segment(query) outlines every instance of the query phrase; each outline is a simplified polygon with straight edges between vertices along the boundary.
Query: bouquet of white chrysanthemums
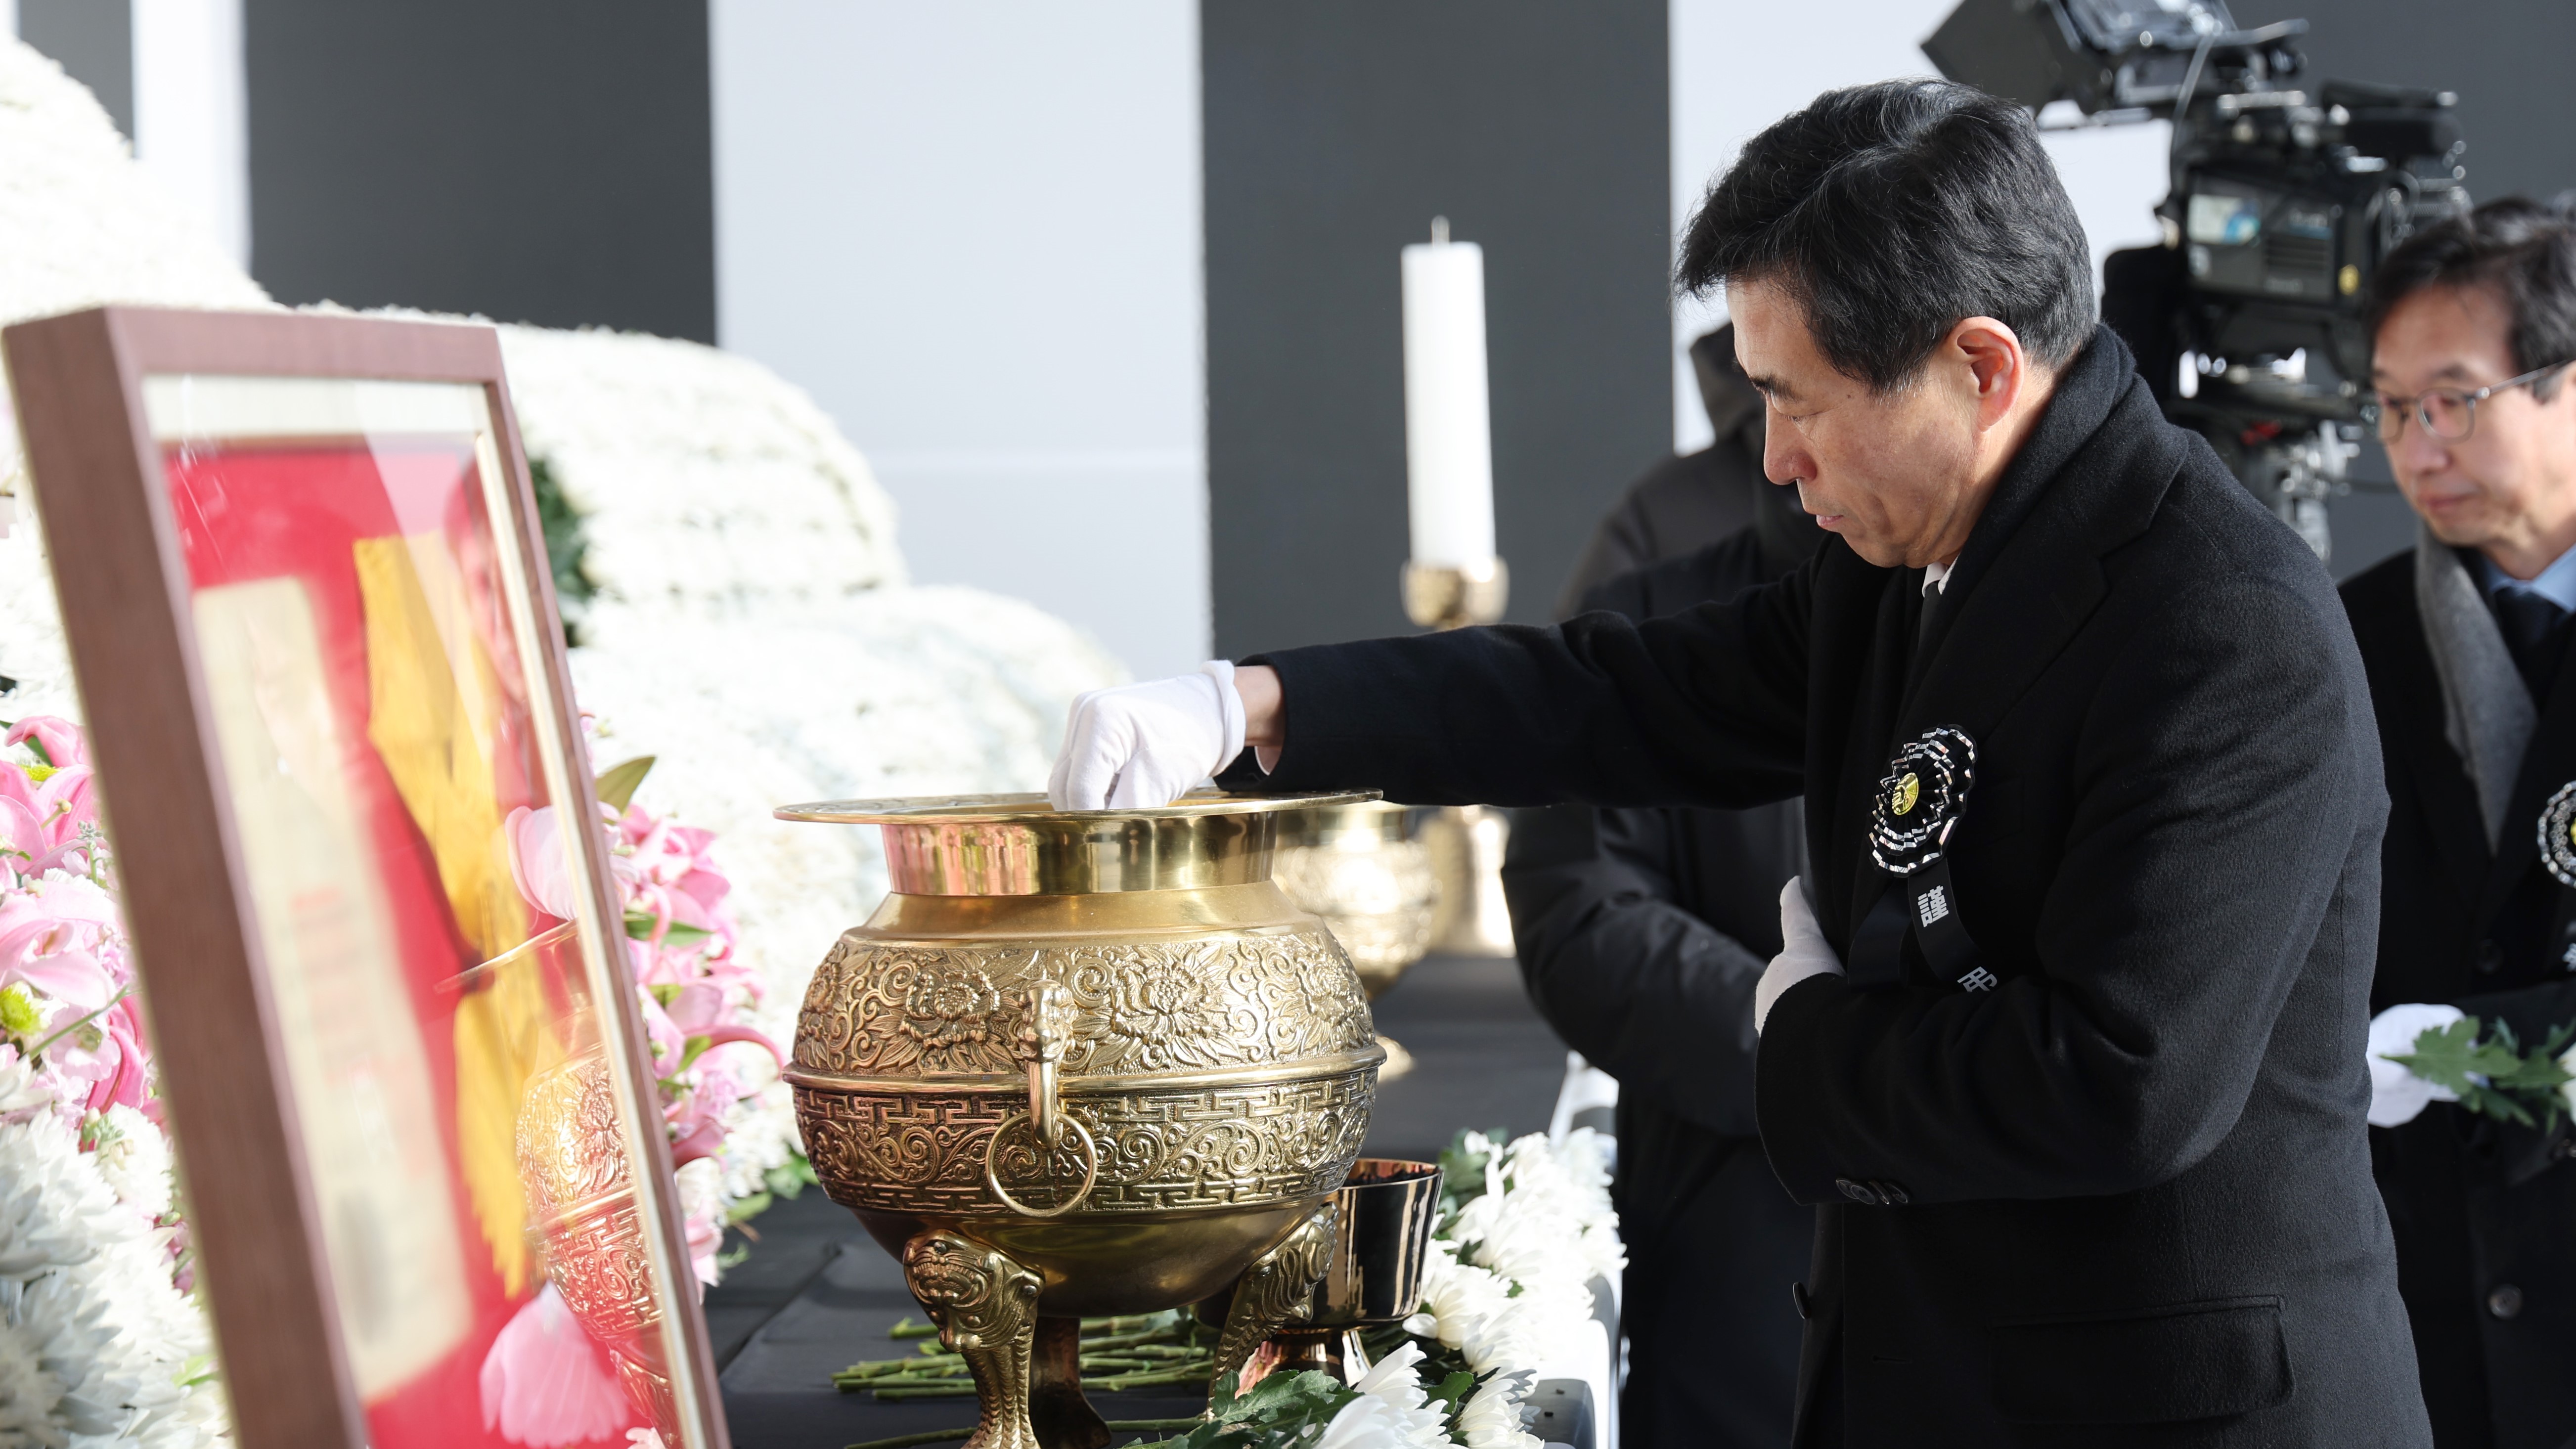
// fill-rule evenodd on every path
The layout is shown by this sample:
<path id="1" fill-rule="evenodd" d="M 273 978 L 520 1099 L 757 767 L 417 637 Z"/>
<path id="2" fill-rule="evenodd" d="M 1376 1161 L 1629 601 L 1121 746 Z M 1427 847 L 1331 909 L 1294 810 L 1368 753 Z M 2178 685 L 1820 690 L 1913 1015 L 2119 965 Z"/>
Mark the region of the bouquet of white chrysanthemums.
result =
<path id="1" fill-rule="evenodd" d="M 1487 1133 L 1464 1132 L 1443 1156 L 1445 1202 L 1428 1261 L 1422 1310 L 1404 1325 L 1404 1339 L 1347 1385 L 1317 1372 L 1269 1375 L 1237 1397 L 1220 1386 L 1215 1420 L 1154 1449 L 1392 1449 L 1460 1445 L 1473 1449 L 1541 1449 L 1526 1426 L 1528 1393 L 1544 1369 L 1589 1361 L 1606 1343 L 1595 1313 L 1593 1281 L 1615 1281 L 1625 1262 L 1608 1193 L 1610 1142 L 1583 1128 L 1558 1145 L 1538 1133 L 1500 1145 Z"/>

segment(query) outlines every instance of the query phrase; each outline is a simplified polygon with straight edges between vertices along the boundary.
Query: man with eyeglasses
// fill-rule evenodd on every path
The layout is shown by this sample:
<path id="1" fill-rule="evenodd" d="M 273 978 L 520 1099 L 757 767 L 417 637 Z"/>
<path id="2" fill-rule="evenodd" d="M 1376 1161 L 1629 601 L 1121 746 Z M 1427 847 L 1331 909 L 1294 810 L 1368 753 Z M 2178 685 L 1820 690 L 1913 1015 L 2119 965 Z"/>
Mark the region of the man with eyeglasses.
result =
<path id="1" fill-rule="evenodd" d="M 2379 946 L 2372 998 L 2372 1164 L 2392 1221 L 2426 1402 L 2439 1449 L 2557 1449 L 2576 1432 L 2576 1150 L 2564 1122 L 2522 1127 L 2431 1102 L 2453 1100 L 2384 1057 L 2406 1052 L 2421 1031 L 2468 1015 L 2508 1023 L 2527 1046 L 2576 1013 L 2576 840 L 2549 804 L 2576 776 L 2576 669 L 2566 668 L 2576 596 L 2576 327 L 2576 218 L 2519 198 L 2491 203 L 2409 239 L 2373 278 L 2375 421 L 2402 492 L 2422 520 L 2420 543 L 2342 588 L 2374 697 L 2392 806 L 2384 846 Z"/>

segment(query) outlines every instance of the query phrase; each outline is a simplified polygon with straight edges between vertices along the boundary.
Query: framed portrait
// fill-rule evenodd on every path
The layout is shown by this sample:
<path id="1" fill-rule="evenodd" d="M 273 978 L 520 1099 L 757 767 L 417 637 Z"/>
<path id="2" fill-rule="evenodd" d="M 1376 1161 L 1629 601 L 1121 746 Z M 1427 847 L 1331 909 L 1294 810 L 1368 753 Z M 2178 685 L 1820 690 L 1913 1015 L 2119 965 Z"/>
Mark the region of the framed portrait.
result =
<path id="1" fill-rule="evenodd" d="M 492 329 L 347 317 L 105 308 L 19 325 L 1 337 L 84 707 L 226 1385 L 241 1443 L 253 1449 L 586 1445 L 727 1449 L 724 1428 L 588 757 L 572 698 L 541 531 Z"/>

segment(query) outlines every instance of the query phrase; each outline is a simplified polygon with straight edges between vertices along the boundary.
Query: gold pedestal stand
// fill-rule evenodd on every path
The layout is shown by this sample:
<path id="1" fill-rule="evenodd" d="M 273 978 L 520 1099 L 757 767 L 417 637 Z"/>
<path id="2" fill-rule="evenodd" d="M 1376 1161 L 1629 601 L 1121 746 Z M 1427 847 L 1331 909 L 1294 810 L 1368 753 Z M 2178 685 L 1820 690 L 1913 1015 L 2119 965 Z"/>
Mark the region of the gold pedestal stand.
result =
<path id="1" fill-rule="evenodd" d="M 1509 826 L 1502 813 L 1488 806 L 1441 807 L 1420 829 L 1440 888 L 1428 950 L 1434 954 L 1476 957 L 1512 957 L 1516 952 L 1499 875 Z M 1442 630 L 1500 622 L 1506 610 L 1509 588 L 1508 566 L 1499 557 L 1471 565 L 1435 565 L 1408 561 L 1401 574 L 1402 599 L 1409 619 L 1422 627 Z"/>

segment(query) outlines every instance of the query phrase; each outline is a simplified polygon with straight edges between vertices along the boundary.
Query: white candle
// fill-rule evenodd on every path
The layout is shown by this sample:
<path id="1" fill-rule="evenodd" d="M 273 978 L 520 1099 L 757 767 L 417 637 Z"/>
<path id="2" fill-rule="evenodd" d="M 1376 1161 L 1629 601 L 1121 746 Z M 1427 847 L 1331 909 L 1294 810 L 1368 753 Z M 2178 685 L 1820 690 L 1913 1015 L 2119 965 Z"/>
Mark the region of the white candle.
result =
<path id="1" fill-rule="evenodd" d="M 1480 565 L 1495 557 L 1482 255 L 1477 244 L 1449 242 L 1445 218 L 1434 221 L 1432 242 L 1402 248 L 1403 312 L 1411 557 L 1416 563 L 1445 566 Z"/>

